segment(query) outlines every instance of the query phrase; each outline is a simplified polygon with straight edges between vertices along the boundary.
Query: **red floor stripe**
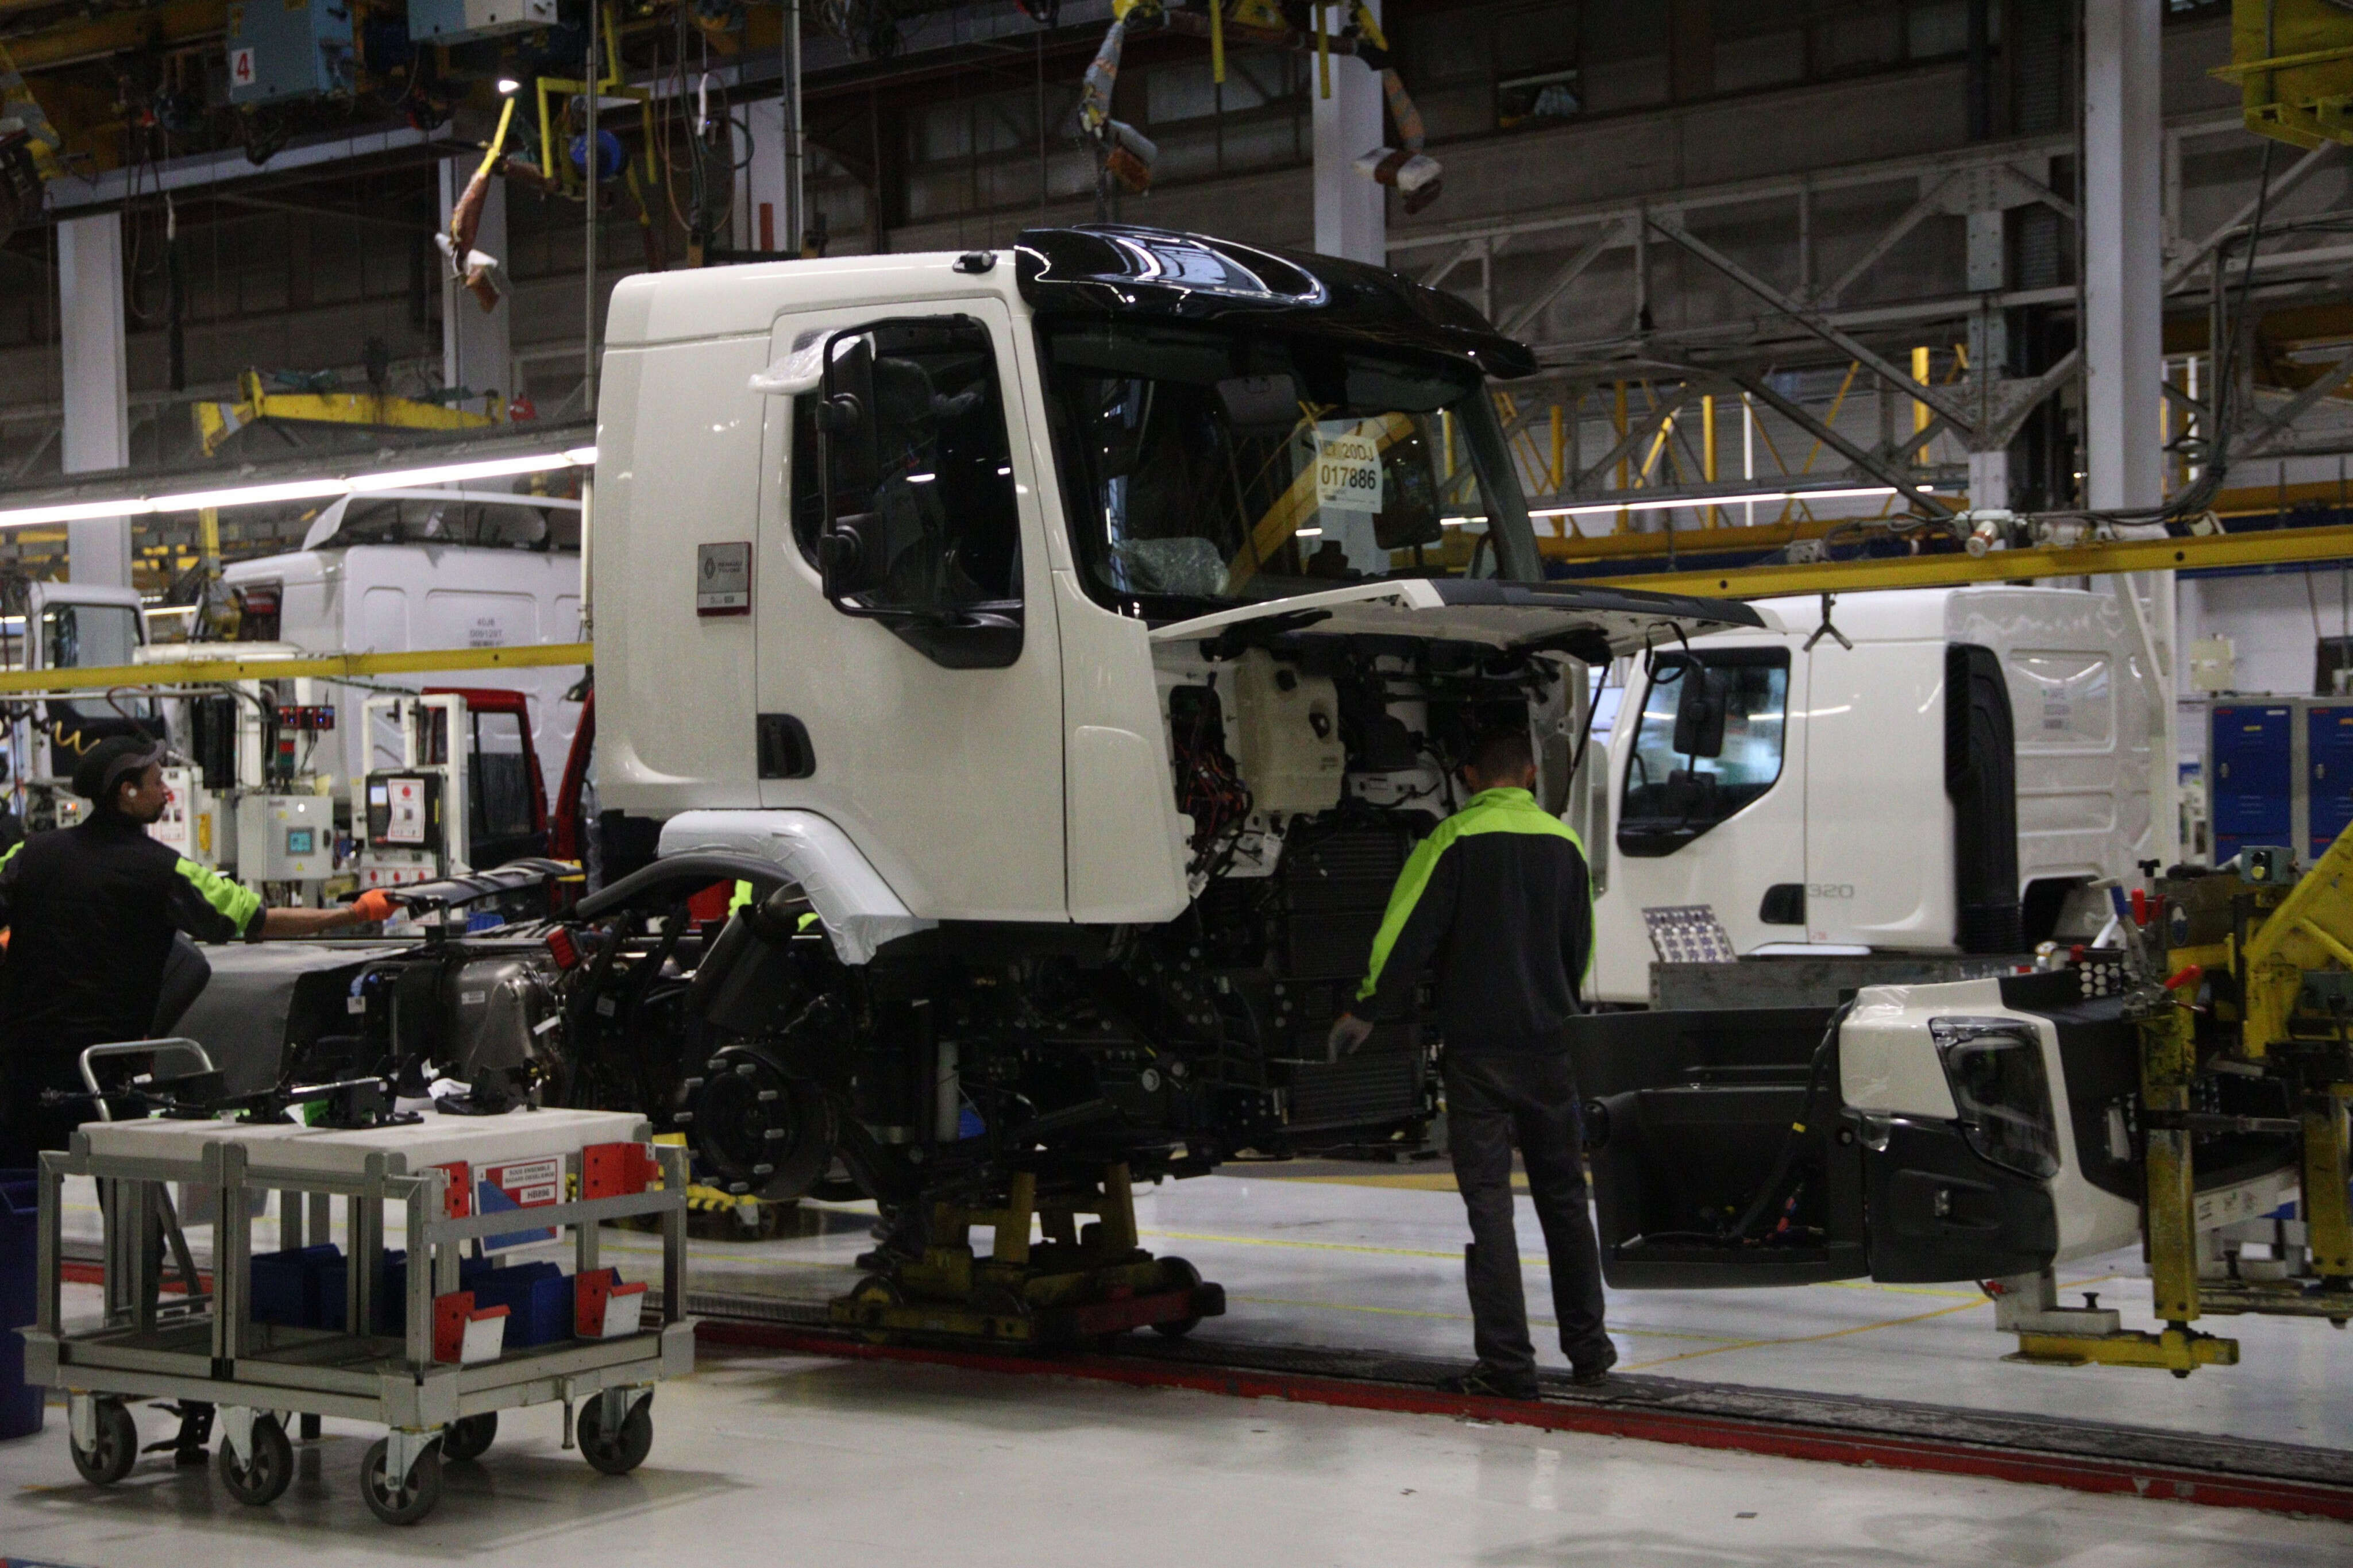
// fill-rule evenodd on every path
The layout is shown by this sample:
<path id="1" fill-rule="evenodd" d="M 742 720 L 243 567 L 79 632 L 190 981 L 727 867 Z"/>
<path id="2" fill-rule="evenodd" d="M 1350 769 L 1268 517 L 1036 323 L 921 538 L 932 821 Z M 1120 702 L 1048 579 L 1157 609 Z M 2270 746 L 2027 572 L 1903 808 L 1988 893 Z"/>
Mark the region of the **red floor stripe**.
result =
<path id="1" fill-rule="evenodd" d="M 2090 1493 L 2116 1494 L 2353 1521 L 2353 1489 L 2300 1481 L 2131 1464 L 2095 1457 L 2015 1451 L 1963 1443 L 1833 1431 L 1786 1424 L 1580 1404 L 1522 1402 L 1325 1377 L 1087 1356 L 1047 1360 L 908 1346 L 879 1346 L 783 1325 L 703 1319 L 698 1322 L 699 1341 L 855 1359 L 911 1362 L 1008 1373 L 1075 1377 L 1135 1386 L 1176 1387 L 1242 1398 L 1277 1398 L 1349 1408 L 1461 1417 L 1794 1458 L 2051 1485 Z"/>

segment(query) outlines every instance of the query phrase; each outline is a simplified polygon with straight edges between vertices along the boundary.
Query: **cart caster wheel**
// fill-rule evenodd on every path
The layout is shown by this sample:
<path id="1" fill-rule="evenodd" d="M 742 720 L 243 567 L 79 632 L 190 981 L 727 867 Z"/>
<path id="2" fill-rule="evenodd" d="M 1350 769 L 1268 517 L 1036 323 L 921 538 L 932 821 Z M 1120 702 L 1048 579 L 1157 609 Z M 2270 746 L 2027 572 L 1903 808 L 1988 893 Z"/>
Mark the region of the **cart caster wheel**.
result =
<path id="1" fill-rule="evenodd" d="M 90 1484 L 101 1487 L 112 1485 L 126 1476 L 135 1464 L 140 1451 L 139 1436 L 135 1421 L 121 1399 L 105 1398 L 96 1401 L 96 1432 L 93 1445 L 88 1450 L 69 1440 L 70 1456 L 79 1473 Z"/>
<path id="2" fill-rule="evenodd" d="M 498 1417 L 495 1411 L 461 1418 L 446 1427 L 440 1445 L 444 1460 L 453 1462 L 465 1462 L 476 1459 L 488 1451 L 493 1443 L 498 1428 Z"/>
<path id="3" fill-rule="evenodd" d="M 1203 1319 L 1196 1314 L 1175 1320 L 1157 1321 L 1151 1325 L 1155 1332 L 1163 1337 L 1173 1340 L 1183 1339 L 1198 1327 Z"/>
<path id="4" fill-rule="evenodd" d="M 428 1446 L 406 1477 L 396 1482 L 387 1477 L 389 1440 L 378 1439 L 367 1451 L 362 1465 L 362 1494 L 371 1510 L 385 1523 L 403 1526 L 416 1523 L 433 1510 L 440 1498 L 442 1487 L 440 1444 Z"/>
<path id="5" fill-rule="evenodd" d="M 649 1400 L 638 1404 L 615 1431 L 608 1432 L 603 1426 L 605 1402 L 600 1394 L 583 1405 L 576 1417 L 575 1432 L 581 1453 L 592 1467 L 607 1475 L 624 1475 L 637 1468 L 649 1455 L 652 1439 Z"/>
<path id="6" fill-rule="evenodd" d="M 290 1481 L 293 1463 L 290 1442 L 275 1416 L 261 1416 L 253 1421 L 248 1440 L 251 1451 L 242 1465 L 237 1459 L 229 1444 L 224 1439 L 219 1447 L 217 1468 L 222 1483 L 239 1502 L 257 1507 L 267 1506 L 283 1493 Z"/>

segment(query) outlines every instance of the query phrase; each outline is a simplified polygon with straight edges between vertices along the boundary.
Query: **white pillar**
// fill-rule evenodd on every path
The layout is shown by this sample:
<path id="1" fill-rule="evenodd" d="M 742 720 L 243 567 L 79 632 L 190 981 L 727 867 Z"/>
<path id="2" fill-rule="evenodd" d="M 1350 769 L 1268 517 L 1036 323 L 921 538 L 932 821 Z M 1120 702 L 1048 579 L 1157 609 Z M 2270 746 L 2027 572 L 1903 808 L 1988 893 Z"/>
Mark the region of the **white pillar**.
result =
<path id="1" fill-rule="evenodd" d="M 2095 509 L 2155 507 L 2161 500 L 2162 466 L 2158 409 L 2161 372 L 2161 194 L 2162 128 L 2159 100 L 2161 7 L 2147 0 L 2088 0 L 2084 26 L 2084 261 L 2085 305 L 2087 502 Z"/>
<path id="2" fill-rule="evenodd" d="M 2149 509 L 2162 500 L 2163 457 L 2160 446 L 2162 128 L 2160 93 L 2162 7 L 2145 0 L 2089 0 L 2084 8 L 2084 205 L 2083 225 L 2084 293 L 2086 500 L 2093 509 Z M 2170 573 L 2152 574 L 2145 588 L 2128 576 L 2111 579 L 2117 594 L 2136 596 L 2130 610 L 2153 647 L 2155 668 L 2148 672 L 2162 700 L 2153 704 L 2150 763 L 2151 855 L 2169 864 L 2179 858 L 2175 679 L 2176 578 Z"/>
<path id="3" fill-rule="evenodd" d="M 511 280 L 492 311 L 483 312 L 477 299 L 445 273 L 442 289 L 444 384 L 480 394 L 494 390 L 510 401 L 518 390 L 514 383 L 511 340 Z M 509 261 L 506 187 L 502 177 L 489 181 L 474 247 L 499 259 L 503 268 Z M 440 221 L 446 230 L 452 209 L 479 165 L 479 159 L 463 157 L 443 161 L 438 166 Z"/>
<path id="4" fill-rule="evenodd" d="M 747 164 L 737 174 L 733 243 L 739 250 L 772 250 L 798 254 L 798 237 L 790 233 L 787 195 L 786 108 L 783 99 L 755 100 L 742 106 L 750 138 Z"/>
<path id="5" fill-rule="evenodd" d="M 1974 509 L 2006 510 L 2010 507 L 2011 492 L 2008 450 L 1971 451 L 1968 455 L 1968 504 Z"/>
<path id="6" fill-rule="evenodd" d="M 118 214 L 61 220 L 58 239 L 63 406 L 60 448 L 62 468 L 67 474 L 123 468 L 130 463 L 122 240 Z M 68 570 L 76 584 L 131 586 L 132 552 L 129 518 L 74 521 L 68 525 Z"/>
<path id="7" fill-rule="evenodd" d="M 1386 189 L 1353 169 L 1356 159 L 1384 144 L 1384 99 L 1379 75 L 1353 57 L 1335 55 L 1331 58 L 1331 98 L 1322 97 L 1318 64 L 1310 56 L 1308 87 L 1313 105 L 1314 234 L 1314 247 L 1318 253 L 1386 266 Z M 1343 6 L 1334 3 L 1324 9 L 1326 27 L 1336 30 L 1347 17 Z M 1377 20 L 1380 10 L 1378 0 L 1370 0 L 1368 7 Z"/>

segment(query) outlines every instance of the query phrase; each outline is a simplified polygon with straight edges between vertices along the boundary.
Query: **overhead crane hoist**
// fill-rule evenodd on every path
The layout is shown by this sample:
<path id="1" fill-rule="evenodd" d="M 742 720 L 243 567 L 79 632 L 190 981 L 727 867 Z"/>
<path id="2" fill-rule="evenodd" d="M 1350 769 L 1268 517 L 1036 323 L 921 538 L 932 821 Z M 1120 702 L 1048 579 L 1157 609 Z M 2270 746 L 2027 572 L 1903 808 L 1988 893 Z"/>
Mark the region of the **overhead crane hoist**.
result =
<path id="1" fill-rule="evenodd" d="M 1362 0 L 1114 0 L 1113 22 L 1085 75 L 1080 110 L 1081 128 L 1096 145 L 1104 173 L 1132 194 L 1147 191 L 1157 147 L 1134 127 L 1113 117 L 1111 100 L 1127 34 L 1163 28 L 1210 42 L 1213 79 L 1224 83 L 1227 33 L 1314 56 L 1318 97 L 1333 96 L 1333 55 L 1352 56 L 1379 75 L 1388 110 L 1403 145 L 1375 147 L 1354 161 L 1356 174 L 1398 190 L 1406 214 L 1419 213 L 1440 195 L 1443 168 L 1423 152 L 1425 133 L 1420 115 L 1390 58 L 1389 45 L 1377 19 Z"/>

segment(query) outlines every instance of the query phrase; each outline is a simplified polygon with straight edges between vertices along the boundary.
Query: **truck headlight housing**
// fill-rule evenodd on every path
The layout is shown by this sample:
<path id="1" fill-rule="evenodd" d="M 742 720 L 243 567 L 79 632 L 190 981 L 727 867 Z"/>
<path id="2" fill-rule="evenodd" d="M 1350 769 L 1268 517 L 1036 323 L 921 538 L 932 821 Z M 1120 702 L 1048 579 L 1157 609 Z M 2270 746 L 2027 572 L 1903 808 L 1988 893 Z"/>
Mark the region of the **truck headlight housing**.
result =
<path id="1" fill-rule="evenodd" d="M 2060 1163 L 2055 1119 L 2040 1037 L 2032 1025 L 2011 1019 L 1942 1018 L 1930 1020 L 1930 1028 L 1968 1143 L 1982 1157 L 2000 1166 L 2041 1181 L 2057 1174 Z"/>

